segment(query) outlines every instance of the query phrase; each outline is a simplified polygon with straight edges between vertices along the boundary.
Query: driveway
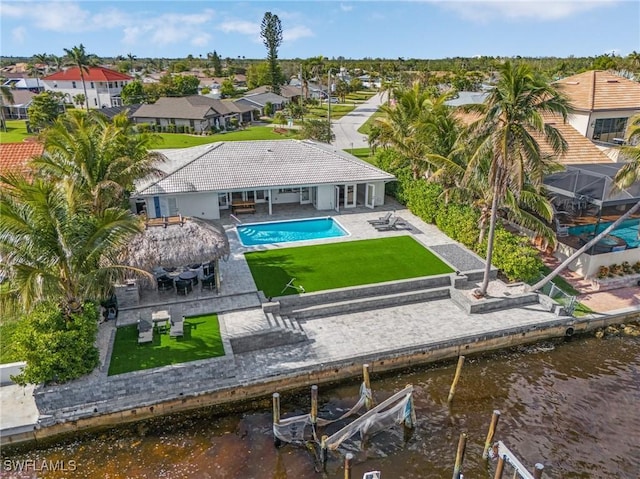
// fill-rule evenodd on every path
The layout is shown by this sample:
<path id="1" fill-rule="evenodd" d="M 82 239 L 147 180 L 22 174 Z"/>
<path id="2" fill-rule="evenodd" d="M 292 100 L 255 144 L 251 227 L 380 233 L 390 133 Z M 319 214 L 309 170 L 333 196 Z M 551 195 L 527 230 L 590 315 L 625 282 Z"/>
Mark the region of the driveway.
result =
<path id="1" fill-rule="evenodd" d="M 369 146 L 367 136 L 357 131 L 377 110 L 380 105 L 384 102 L 382 93 L 378 93 L 372 97 L 349 113 L 341 118 L 336 120 L 332 120 L 332 130 L 335 136 L 335 140 L 331 144 L 340 149 L 347 150 L 354 148 L 365 148 Z"/>

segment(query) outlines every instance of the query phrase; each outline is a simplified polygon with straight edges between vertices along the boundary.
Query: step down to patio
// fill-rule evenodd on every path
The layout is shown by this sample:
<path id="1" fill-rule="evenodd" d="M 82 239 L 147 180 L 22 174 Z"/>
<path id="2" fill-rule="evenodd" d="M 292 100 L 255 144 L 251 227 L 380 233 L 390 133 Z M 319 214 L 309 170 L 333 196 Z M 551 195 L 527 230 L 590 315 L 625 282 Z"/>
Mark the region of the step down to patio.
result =
<path id="1" fill-rule="evenodd" d="M 321 304 L 315 304 L 303 305 L 305 304 L 292 305 L 291 310 L 282 311 L 282 314 L 289 315 L 301 320 L 359 312 L 388 307 L 398 306 L 441 299 L 450 298 L 450 287 L 442 287 L 416 291 L 405 291 L 388 294 L 379 294 L 375 296 L 357 297 L 336 301 L 331 301 Z"/>
<path id="2" fill-rule="evenodd" d="M 249 334 L 234 337 L 230 338 L 231 346 L 235 354 L 276 347 L 303 342 L 308 339 L 298 321 L 287 316 L 283 316 L 269 312 L 265 312 L 266 319 L 269 327 Z"/>

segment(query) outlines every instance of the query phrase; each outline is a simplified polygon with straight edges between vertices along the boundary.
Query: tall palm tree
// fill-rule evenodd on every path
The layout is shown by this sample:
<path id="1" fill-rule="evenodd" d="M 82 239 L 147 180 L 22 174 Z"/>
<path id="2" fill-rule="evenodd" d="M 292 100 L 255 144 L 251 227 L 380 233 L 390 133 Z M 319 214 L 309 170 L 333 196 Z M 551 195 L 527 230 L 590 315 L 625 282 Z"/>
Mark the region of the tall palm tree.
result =
<path id="1" fill-rule="evenodd" d="M 74 313 L 80 312 L 86 300 L 105 297 L 111 284 L 132 270 L 118 265 L 117 255 L 131 237 L 142 230 L 141 221 L 130 212 L 119 208 L 106 209 L 98 214 L 90 213 L 88 205 L 70 204 L 64 189 L 44 178 L 27 179 L 22 175 L 7 175 L 0 178 L 7 187 L 0 190 L 0 245 L 3 272 L 8 273 L 10 287 L 2 291 L 0 298 L 5 312 L 7 303 L 17 299 L 20 309 L 24 312 L 30 311 L 41 301 L 53 300 L 58 303 L 63 314 L 70 320 Z"/>
<path id="2" fill-rule="evenodd" d="M 621 148 L 622 151 L 630 161 L 623 166 L 618 172 L 615 178 L 615 184 L 618 189 L 626 188 L 637 182 L 640 182 L 640 115 L 633 118 L 627 130 L 626 137 L 628 145 Z M 640 210 L 640 200 L 625 213 L 605 229 L 576 251 L 551 272 L 537 283 L 531 286 L 530 290 L 536 291 L 543 287 L 571 264 L 577 258 L 595 245 L 603 238 L 618 227 L 618 225 Z"/>
<path id="3" fill-rule="evenodd" d="M 49 72 L 48 71 L 50 56 L 45 53 L 40 54 L 35 54 L 33 57 L 34 63 L 41 64 L 45 64 L 45 72 Z M 38 85 L 38 90 L 40 90 L 40 85 L 39 81 L 42 75 L 41 70 L 37 67 L 35 67 L 36 76 Z"/>
<path id="4" fill-rule="evenodd" d="M 156 136 L 146 133 L 138 133 L 123 112 L 110 121 L 98 111 L 86 113 L 80 110 L 71 110 L 66 115 L 59 117 L 55 124 L 43 133 L 43 140 L 46 154 L 34 160 L 34 164 L 52 179 L 66 184 L 66 188 L 76 192 L 73 197 L 81 201 L 90 203 L 92 211 L 99 213 L 108 208 L 125 205 L 135 180 L 144 177 L 162 175 L 157 165 L 165 160 L 164 156 L 148 150 L 157 140 Z"/>
<path id="5" fill-rule="evenodd" d="M 10 88 L 6 86 L 0 86 L 0 129 L 5 132 L 7 131 L 6 121 L 5 114 L 5 102 L 8 103 L 13 104 L 14 100 L 13 95 Z"/>
<path id="6" fill-rule="evenodd" d="M 64 49 L 66 55 L 70 63 L 79 69 L 84 92 L 86 109 L 89 110 L 89 105 L 85 80 L 85 73 L 89 74 L 89 68 L 95 65 L 96 61 L 95 55 L 91 54 L 87 54 L 84 46 L 81 42 L 80 46 L 75 46 L 70 49 Z"/>
<path id="7" fill-rule="evenodd" d="M 528 65 L 506 62 L 500 69 L 500 78 L 483 105 L 471 105 L 469 109 L 481 113 L 482 117 L 471 126 L 471 136 L 477 140 L 477 146 L 468 164 L 466 176 L 473 176 L 480 163 L 488 154 L 491 158 L 487 175 L 487 185 L 492 191 L 490 217 L 484 278 L 480 288 L 476 293 L 481 296 L 486 295 L 489 282 L 498 210 L 509 190 L 518 199 L 527 180 L 535 187 L 541 185 L 548 162 L 541 150 L 537 138 L 542 138 L 552 149 L 554 158 L 566 152 L 567 144 L 558 130 L 544 121 L 543 114 L 560 115 L 565 121 L 570 110 L 568 100 L 556 89 L 534 74 Z"/>
<path id="8" fill-rule="evenodd" d="M 55 69 L 55 71 L 59 71 L 63 68 L 65 60 L 64 57 L 57 56 L 53 53 L 50 57 L 50 63 Z"/>
<path id="9" fill-rule="evenodd" d="M 135 70 L 134 69 L 134 61 L 135 61 L 137 57 L 133 54 L 128 52 L 127 57 L 129 60 L 130 66 L 130 70 L 131 74 L 133 74 Z"/>

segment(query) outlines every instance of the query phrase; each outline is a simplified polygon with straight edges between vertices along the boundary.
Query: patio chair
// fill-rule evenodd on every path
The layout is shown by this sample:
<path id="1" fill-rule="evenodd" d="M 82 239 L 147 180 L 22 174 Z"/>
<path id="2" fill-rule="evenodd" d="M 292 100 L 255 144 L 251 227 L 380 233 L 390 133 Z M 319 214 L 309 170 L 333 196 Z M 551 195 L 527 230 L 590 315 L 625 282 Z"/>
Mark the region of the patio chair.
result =
<path id="1" fill-rule="evenodd" d="M 216 287 L 215 280 L 215 275 L 216 274 L 212 273 L 207 276 L 204 277 L 201 281 L 201 290 L 203 290 L 206 288 L 212 291 L 217 288 Z"/>
<path id="2" fill-rule="evenodd" d="M 175 283 L 176 290 L 178 295 L 185 295 L 185 296 L 189 293 L 193 291 L 192 281 L 188 280 L 176 280 Z"/>
<path id="3" fill-rule="evenodd" d="M 391 219 L 388 224 L 376 225 L 373 226 L 379 231 L 382 231 L 397 230 L 399 226 L 406 226 L 406 224 L 400 220 L 400 218 L 396 216 Z"/>
<path id="4" fill-rule="evenodd" d="M 164 276 L 161 276 L 156 279 L 159 292 L 160 291 L 165 291 L 172 290 L 174 286 L 174 279 L 166 275 L 162 275 Z"/>
<path id="5" fill-rule="evenodd" d="M 175 320 L 171 320 L 170 330 L 169 335 L 171 337 L 182 337 L 184 334 L 184 317 L 179 320 L 173 321 Z"/>
<path id="6" fill-rule="evenodd" d="M 563 224 L 562 225 L 556 217 L 555 221 L 556 227 L 556 233 L 557 237 L 565 237 L 569 236 L 569 225 Z"/>
<path id="7" fill-rule="evenodd" d="M 138 330 L 138 344 L 148 343 L 153 341 L 153 328 L 152 324 L 145 320 L 138 320 L 137 328 Z"/>
<path id="8" fill-rule="evenodd" d="M 369 223 L 373 225 L 380 224 L 388 224 L 390 220 L 393 213 L 394 212 L 388 212 L 385 216 L 377 218 L 377 219 L 368 220 Z"/>

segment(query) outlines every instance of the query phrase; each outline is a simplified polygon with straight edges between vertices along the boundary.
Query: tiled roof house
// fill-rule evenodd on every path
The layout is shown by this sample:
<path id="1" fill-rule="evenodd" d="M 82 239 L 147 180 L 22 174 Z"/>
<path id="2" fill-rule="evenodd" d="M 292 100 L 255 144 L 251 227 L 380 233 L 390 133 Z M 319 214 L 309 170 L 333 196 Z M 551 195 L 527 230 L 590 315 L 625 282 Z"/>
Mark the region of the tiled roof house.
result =
<path id="1" fill-rule="evenodd" d="M 396 179 L 391 175 L 351 155 L 327 145 L 306 140 L 271 140 L 261 141 L 220 142 L 176 151 L 165 151 L 168 161 L 158 165 L 166 174 L 161 178 L 138 181 L 133 197 L 137 203 L 144 203 L 150 217 L 172 216 L 178 214 L 208 219 L 219 219 L 222 212 L 228 211 L 235 201 L 246 201 L 267 206 L 269 215 L 282 204 L 311 204 L 318 210 L 337 210 L 363 205 L 372 207 L 384 204 L 384 184 Z"/>
<path id="2" fill-rule="evenodd" d="M 124 86 L 133 80 L 131 76 L 103 67 L 91 67 L 81 75 L 79 67 L 72 67 L 57 72 L 42 78 L 45 90 L 64 93 L 67 102 L 72 103 L 79 93 L 84 95 L 82 80 L 83 75 L 87 93 L 89 108 L 102 108 L 122 105 L 120 94 Z M 76 106 L 83 106 L 81 103 Z"/>
<path id="3" fill-rule="evenodd" d="M 569 122 L 577 131 L 588 139 L 606 144 L 619 144 L 624 137 L 629 118 L 640 112 L 640 83 L 616 75 L 608 71 L 592 70 L 562 79 L 554 83 L 570 100 L 575 109 L 575 113 L 569 118 Z"/>
<path id="4" fill-rule="evenodd" d="M 42 143 L 32 141 L 27 142 L 13 143 L 0 143 L 0 174 L 28 174 L 30 170 L 27 164 L 32 158 L 42 155 L 44 150 Z"/>

